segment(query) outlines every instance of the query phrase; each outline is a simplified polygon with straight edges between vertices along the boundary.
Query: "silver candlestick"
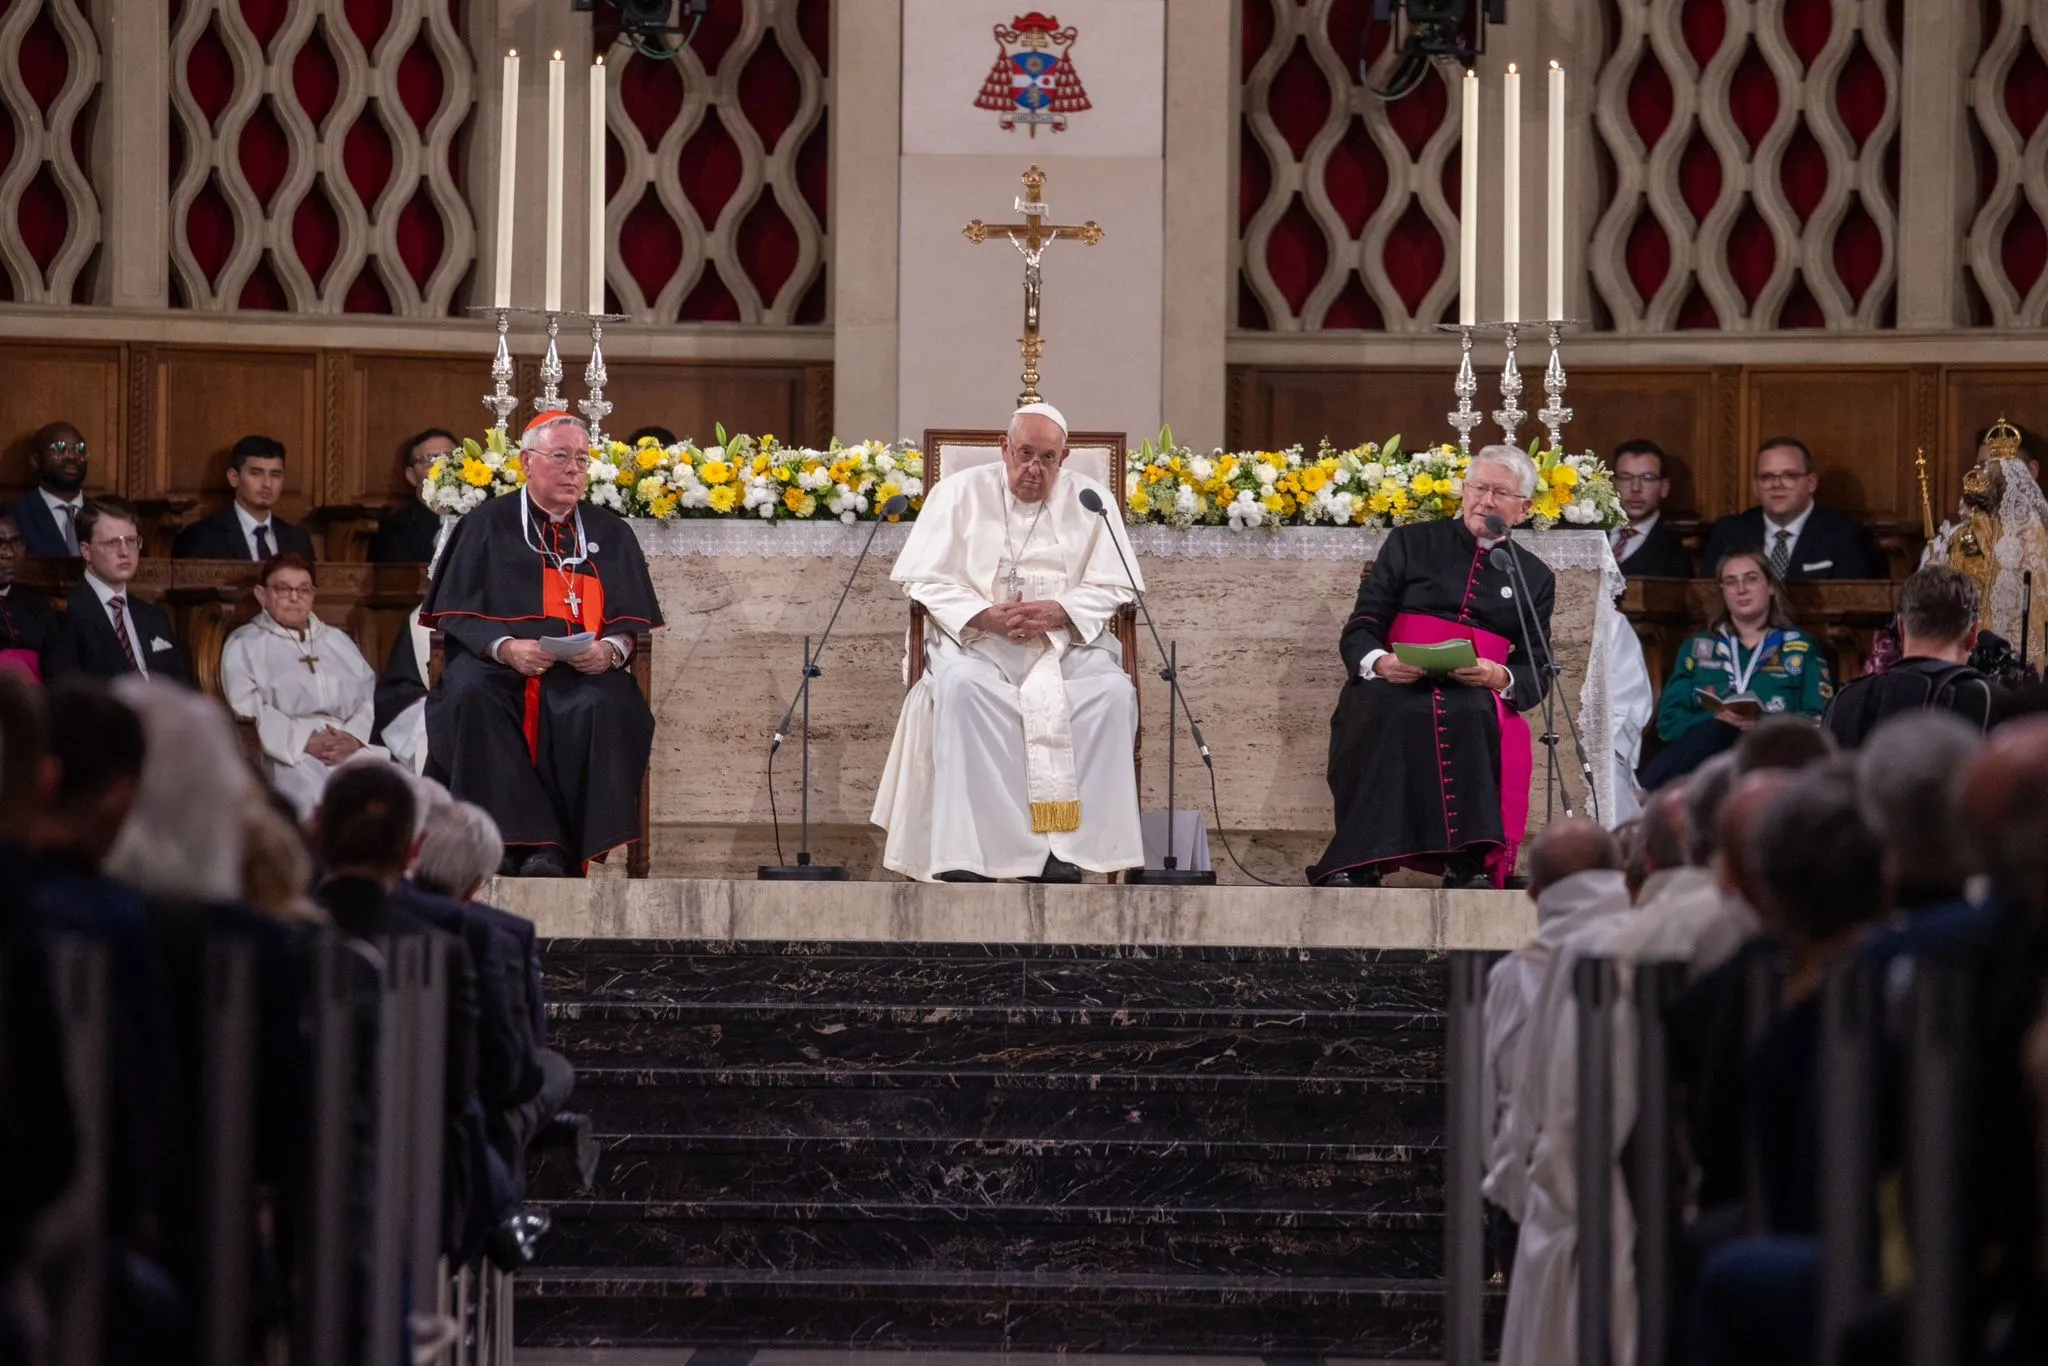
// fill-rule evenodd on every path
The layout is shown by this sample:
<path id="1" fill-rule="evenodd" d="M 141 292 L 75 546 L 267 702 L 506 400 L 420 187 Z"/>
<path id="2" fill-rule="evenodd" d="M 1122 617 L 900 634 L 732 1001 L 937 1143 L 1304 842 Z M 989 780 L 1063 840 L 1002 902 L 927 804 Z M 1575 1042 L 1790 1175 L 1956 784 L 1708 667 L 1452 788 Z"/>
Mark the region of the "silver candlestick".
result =
<path id="1" fill-rule="evenodd" d="M 543 392 L 533 401 L 534 410 L 538 413 L 563 410 L 565 401 L 559 391 L 564 375 L 564 369 L 558 349 L 558 337 L 560 314 L 558 310 L 547 310 L 546 315 L 547 347 L 538 372 Z"/>
<path id="2" fill-rule="evenodd" d="M 496 329 L 496 349 L 490 372 L 493 382 L 493 392 L 482 399 L 483 403 L 496 417 L 494 428 L 501 438 L 505 436 L 507 420 L 518 407 L 518 400 L 511 390 L 514 368 L 509 346 L 509 327 L 511 308 L 495 308 L 490 310 L 494 316 Z"/>
<path id="3" fill-rule="evenodd" d="M 1561 361 L 1561 333 L 1571 320 L 1556 319 L 1547 321 L 1549 354 L 1544 376 L 1545 406 L 1535 414 L 1548 430 L 1550 449 L 1554 452 L 1562 452 L 1562 429 L 1573 418 L 1573 410 L 1563 404 L 1567 376 Z"/>
<path id="4" fill-rule="evenodd" d="M 1517 359 L 1520 322 L 1508 322 L 1501 324 L 1506 336 L 1505 358 L 1500 385 L 1503 406 L 1493 413 L 1493 421 L 1503 430 L 1505 445 L 1516 446 L 1516 432 L 1526 415 L 1519 404 L 1519 397 L 1524 390 Z"/>
<path id="5" fill-rule="evenodd" d="M 1449 423 L 1458 433 L 1458 443 L 1461 454 L 1470 455 L 1472 430 L 1480 424 L 1482 417 L 1473 402 L 1479 388 L 1471 357 L 1474 329 L 1471 325 L 1438 324 L 1438 330 L 1459 333 L 1462 354 L 1453 389 L 1458 407 L 1447 415 Z"/>
<path id="6" fill-rule="evenodd" d="M 602 349 L 603 324 L 625 318 L 625 314 L 585 314 L 591 326 L 591 354 L 584 376 L 589 397 L 578 402 L 577 407 L 586 419 L 592 446 L 601 448 L 609 442 L 602 424 L 615 407 L 603 397 L 603 392 L 608 380 Z"/>

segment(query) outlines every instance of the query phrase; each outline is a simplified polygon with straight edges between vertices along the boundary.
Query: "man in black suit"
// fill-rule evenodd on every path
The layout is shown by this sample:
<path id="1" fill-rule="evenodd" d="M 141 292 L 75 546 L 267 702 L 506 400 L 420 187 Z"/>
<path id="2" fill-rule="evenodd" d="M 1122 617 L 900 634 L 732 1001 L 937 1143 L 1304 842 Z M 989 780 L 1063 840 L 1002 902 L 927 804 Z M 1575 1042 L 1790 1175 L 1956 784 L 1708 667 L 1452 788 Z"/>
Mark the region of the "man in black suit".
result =
<path id="1" fill-rule="evenodd" d="M 191 684 L 190 664 L 177 641 L 168 614 L 154 604 L 132 597 L 127 588 L 139 564 L 141 542 L 134 508 L 124 500 L 110 496 L 89 501 L 78 518 L 85 577 L 67 596 L 67 612 L 44 646 L 41 663 L 45 677 L 52 680 L 76 673 L 106 678 L 132 673 Z"/>
<path id="2" fill-rule="evenodd" d="M 1701 574 L 1714 578 L 1723 557 L 1740 549 L 1761 550 L 1780 580 L 1825 579 L 1888 579 L 1888 563 L 1868 529 L 1846 516 L 1818 506 L 1814 501 L 1819 482 L 1809 448 L 1794 436 L 1768 438 L 1759 448 L 1753 485 L 1759 506 L 1715 521 L 1702 557 Z"/>
<path id="3" fill-rule="evenodd" d="M 72 557 L 79 554 L 76 518 L 84 503 L 84 490 L 89 464 L 86 441 L 75 425 L 60 421 L 43 426 L 30 440 L 29 460 L 38 485 L 7 506 L 25 540 L 28 555 L 46 558 Z"/>
<path id="4" fill-rule="evenodd" d="M 441 525 L 441 517 L 419 499 L 419 490 L 434 461 L 454 451 L 458 444 L 451 433 L 442 428 L 429 428 L 410 439 L 401 450 L 405 479 L 412 494 L 402 505 L 382 516 L 368 556 L 372 563 L 429 563 Z"/>
<path id="5" fill-rule="evenodd" d="M 1688 578 L 1693 574 L 1692 558 L 1675 529 L 1661 520 L 1661 504 L 1671 491 L 1664 452 L 1658 444 L 1645 438 L 1622 443 L 1614 452 L 1614 483 L 1620 502 L 1630 521 L 1609 534 L 1614 554 L 1625 576 Z"/>
<path id="6" fill-rule="evenodd" d="M 311 537 L 303 530 L 272 514 L 284 490 L 285 450 L 281 443 L 267 436 L 245 436 L 231 450 L 226 477 L 233 496 L 229 507 L 184 529 L 173 544 L 173 558 L 228 559 L 262 562 L 288 550 L 311 560 L 316 557 Z"/>
<path id="7" fill-rule="evenodd" d="M 12 512 L 0 512 L 0 652 L 19 650 L 40 654 L 56 625 L 54 609 L 42 592 L 16 583 L 19 570 L 28 552 L 23 536 Z"/>

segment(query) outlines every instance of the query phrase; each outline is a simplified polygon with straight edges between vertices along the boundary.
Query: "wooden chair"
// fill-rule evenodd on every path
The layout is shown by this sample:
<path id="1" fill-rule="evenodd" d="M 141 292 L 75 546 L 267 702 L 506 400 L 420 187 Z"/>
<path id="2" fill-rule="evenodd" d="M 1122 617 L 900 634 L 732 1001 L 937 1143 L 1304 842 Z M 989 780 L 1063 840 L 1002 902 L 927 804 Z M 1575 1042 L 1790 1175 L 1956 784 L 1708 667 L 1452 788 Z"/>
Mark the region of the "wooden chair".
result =
<path id="1" fill-rule="evenodd" d="M 627 877 L 644 879 L 649 876 L 651 840 L 651 783 L 652 758 L 643 772 L 638 809 L 638 837 L 627 845 Z M 652 705 L 652 665 L 653 637 L 648 631 L 635 634 L 635 645 L 627 667 L 644 698 Z M 444 660 L 443 634 L 437 630 L 429 630 L 430 645 L 428 667 L 430 688 L 439 688 Z"/>
<path id="2" fill-rule="evenodd" d="M 225 643 L 230 635 L 255 617 L 258 608 L 248 586 L 204 590 L 189 588 L 172 589 L 166 599 L 182 609 L 183 635 L 192 667 L 197 690 L 227 706 L 221 670 Z M 316 599 L 315 614 L 347 633 L 374 671 L 379 667 L 370 649 L 367 615 L 344 606 L 338 623 L 320 609 L 322 605 Z M 255 720 L 230 711 L 245 758 L 261 772 L 267 773 L 270 761 L 263 751 Z"/>
<path id="3" fill-rule="evenodd" d="M 1003 431 L 930 429 L 924 433 L 925 483 L 928 490 L 935 485 L 946 468 L 961 469 L 1000 461 Z M 1125 436 L 1121 433 L 1074 432 L 1069 437 L 1066 467 L 1095 479 L 1112 489 L 1119 518 L 1125 517 Z M 1111 628 L 1120 644 L 1123 665 L 1140 697 L 1136 608 L 1127 605 L 1116 613 Z M 908 643 L 907 684 L 914 687 L 924 673 L 926 614 L 920 603 L 912 602 Z M 1143 708 L 1134 741 L 1134 770 L 1142 781 Z"/>

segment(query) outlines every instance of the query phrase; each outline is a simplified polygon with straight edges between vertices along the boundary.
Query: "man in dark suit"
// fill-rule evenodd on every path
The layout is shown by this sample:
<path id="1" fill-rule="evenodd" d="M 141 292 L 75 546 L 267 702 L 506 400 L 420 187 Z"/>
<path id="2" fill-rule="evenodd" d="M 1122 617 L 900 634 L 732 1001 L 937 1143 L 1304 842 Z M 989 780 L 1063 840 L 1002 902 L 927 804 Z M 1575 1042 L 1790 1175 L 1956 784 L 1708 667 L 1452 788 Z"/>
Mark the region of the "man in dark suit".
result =
<path id="1" fill-rule="evenodd" d="M 1671 491 L 1664 451 L 1653 440 L 1637 439 L 1623 443 L 1613 452 L 1614 484 L 1629 523 L 1609 534 L 1613 552 L 1625 576 L 1688 578 L 1693 574 L 1692 558 L 1677 532 L 1661 519 L 1661 504 Z"/>
<path id="2" fill-rule="evenodd" d="M 19 650 L 39 654 L 56 626 L 55 611 L 41 591 L 18 584 L 16 580 L 20 567 L 28 552 L 23 536 L 11 512 L 0 512 L 0 652 Z"/>
<path id="3" fill-rule="evenodd" d="M 1810 450 L 1796 437 L 1783 436 L 1766 439 L 1759 448 L 1753 485 L 1759 506 L 1715 521 L 1702 557 L 1701 574 L 1714 578 L 1722 558 L 1740 549 L 1761 550 L 1779 580 L 1826 579 L 1888 579 L 1888 563 L 1868 529 L 1846 516 L 1818 506 L 1814 501 L 1819 483 Z"/>
<path id="4" fill-rule="evenodd" d="M 124 500 L 110 496 L 89 501 L 79 517 L 79 532 L 86 571 L 83 581 L 70 591 L 64 618 L 45 644 L 41 661 L 45 677 L 53 680 L 72 673 L 110 678 L 129 672 L 191 684 L 190 666 L 164 609 L 130 595 L 128 586 L 139 564 L 141 543 L 134 508 Z"/>
<path id="5" fill-rule="evenodd" d="M 267 436 L 245 436 L 232 447 L 226 477 L 233 496 L 229 507 L 184 529 L 173 544 L 173 558 L 230 559 L 263 562 L 286 550 L 298 553 L 310 561 L 316 557 L 310 535 L 273 514 L 284 489 L 285 450 L 281 443 Z"/>
<path id="6" fill-rule="evenodd" d="M 29 460 L 38 484 L 8 506 L 32 556 L 52 559 L 79 554 L 76 518 L 84 503 L 84 489 L 89 467 L 86 441 L 74 425 L 60 421 L 43 426 L 30 440 Z"/>
<path id="7" fill-rule="evenodd" d="M 427 563 L 431 560 L 442 518 L 419 499 L 419 490 L 434 461 L 455 450 L 458 443 L 446 429 L 430 428 L 411 438 L 401 450 L 405 479 L 411 494 L 401 506 L 383 515 L 369 551 L 371 563 Z"/>

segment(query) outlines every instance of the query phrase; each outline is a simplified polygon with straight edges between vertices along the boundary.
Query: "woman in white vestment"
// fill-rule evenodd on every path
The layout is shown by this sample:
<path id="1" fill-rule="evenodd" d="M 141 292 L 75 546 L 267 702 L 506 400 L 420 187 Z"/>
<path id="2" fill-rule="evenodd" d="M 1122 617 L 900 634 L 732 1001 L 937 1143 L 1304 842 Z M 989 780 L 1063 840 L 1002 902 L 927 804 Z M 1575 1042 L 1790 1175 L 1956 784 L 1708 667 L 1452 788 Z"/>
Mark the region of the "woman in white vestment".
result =
<path id="1" fill-rule="evenodd" d="M 330 769 L 366 749 L 381 756 L 382 749 L 368 745 L 373 719 L 374 674 L 348 634 L 326 625 L 313 615 L 314 579 L 312 565 L 301 556 L 286 552 L 266 562 L 254 594 L 263 611 L 229 636 L 222 653 L 221 684 L 230 710 L 255 722 L 273 786 L 291 802 L 303 821 L 318 806 Z"/>

